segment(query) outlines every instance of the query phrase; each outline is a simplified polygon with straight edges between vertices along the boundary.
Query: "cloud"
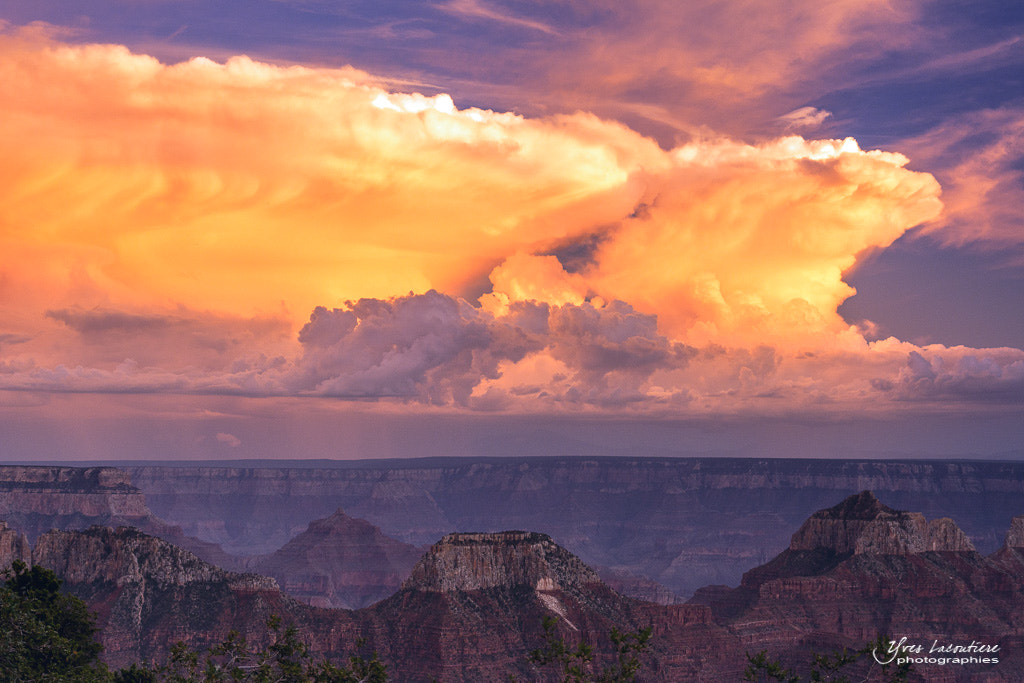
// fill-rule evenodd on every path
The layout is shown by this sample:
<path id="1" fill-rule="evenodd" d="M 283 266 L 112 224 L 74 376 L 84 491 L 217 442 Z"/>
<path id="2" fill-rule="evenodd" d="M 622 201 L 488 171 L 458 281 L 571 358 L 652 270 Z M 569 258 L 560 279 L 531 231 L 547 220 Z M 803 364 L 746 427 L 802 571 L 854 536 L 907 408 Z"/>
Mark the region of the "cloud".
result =
<path id="1" fill-rule="evenodd" d="M 522 396 L 542 393 L 551 400 L 601 404 L 619 398 L 627 384 L 638 386 L 657 368 L 685 366 L 690 351 L 658 334 L 655 317 L 637 313 L 620 301 L 598 308 L 588 303 L 554 306 L 533 302 L 514 303 L 498 316 L 435 291 L 386 300 L 364 299 L 330 311 L 319 307 L 299 334 L 304 350 L 289 381 L 293 391 L 350 398 L 394 397 L 434 404 L 477 407 L 483 403 L 493 403 L 498 393 Z M 553 376 L 525 376 L 540 367 L 557 368 Z M 501 381 L 509 371 L 516 377 Z"/>
<path id="2" fill-rule="evenodd" d="M 145 366 L 128 358 L 107 369 L 99 364 L 45 367 L 28 361 L 0 361 L 0 389 L 21 393 L 182 394 L 263 397 L 281 396 L 372 401 L 482 411 L 562 413 L 616 411 L 652 415 L 777 414 L 835 412 L 879 413 L 917 406 L 1017 404 L 1024 398 L 1024 351 L 1017 349 L 974 349 L 918 346 L 890 338 L 869 344 L 852 332 L 828 348 L 799 352 L 772 344 L 693 346 L 674 341 L 661 332 L 656 316 L 640 313 L 623 301 L 554 305 L 533 301 L 514 301 L 493 312 L 436 291 L 386 299 L 362 299 L 334 309 L 317 308 L 299 334 L 300 352 L 292 357 L 223 359 L 217 368 Z"/>
<path id="3" fill-rule="evenodd" d="M 239 438 L 229 433 L 218 432 L 215 436 L 217 442 L 225 444 L 233 449 L 241 446 L 242 442 Z"/>
<path id="4" fill-rule="evenodd" d="M 898 401 L 952 403 L 975 402 L 999 404 L 1024 404 L 1024 352 L 1017 349 L 996 349 L 978 350 L 961 347 L 946 348 L 939 346 L 930 346 L 923 349 L 910 351 L 903 366 L 892 378 L 875 378 L 872 387 Z"/>
<path id="5" fill-rule="evenodd" d="M 919 164 L 932 169 L 942 184 L 945 209 L 943 220 L 931 223 L 926 231 L 945 244 L 960 245 L 968 243 L 987 244 L 999 247 L 1020 244 L 1024 237 L 1021 226 L 1024 219 L 1024 170 L 1024 107 L 1007 106 L 1002 108 L 970 112 L 954 117 L 922 135 L 907 141 L 903 145 Z"/>
<path id="6" fill-rule="evenodd" d="M 362 299 L 341 309 L 316 309 L 298 338 L 306 346 L 299 365 L 296 388 L 319 395 L 349 397 L 380 397 L 423 398 L 433 403 L 465 402 L 468 393 L 493 364 L 481 357 L 490 352 L 494 337 L 487 320 L 467 304 L 431 290 L 425 294 L 386 300 Z"/>
<path id="7" fill-rule="evenodd" d="M 543 22 L 520 18 L 509 13 L 498 11 L 477 0 L 450 0 L 438 6 L 443 11 L 473 19 L 486 19 L 513 26 L 526 28 L 553 35 L 559 34 L 556 30 Z"/>
<path id="8" fill-rule="evenodd" d="M 841 278 L 863 250 L 887 246 L 912 227 L 933 219 L 940 213 L 939 186 L 931 176 L 906 170 L 907 158 L 898 154 L 861 150 L 853 139 L 812 141 L 793 136 L 755 145 L 720 139 L 684 145 L 670 152 L 671 167 L 648 179 L 645 201 L 633 215 L 608 228 L 592 251 L 591 264 L 572 274 L 561 271 L 549 256 L 534 257 L 512 256 L 492 273 L 495 297 L 502 300 L 540 299 L 553 302 L 574 301 L 593 295 L 604 301 L 622 299 L 644 313 L 657 314 L 661 332 L 686 343 L 737 346 L 770 343 L 792 348 L 832 346 L 849 330 L 835 309 L 854 292 Z"/>
<path id="9" fill-rule="evenodd" d="M 825 120 L 831 116 L 831 112 L 809 106 L 805 106 L 794 110 L 777 118 L 780 122 L 784 123 L 786 131 L 818 128 Z"/>
<path id="10" fill-rule="evenodd" d="M 7 307 L 141 307 L 180 305 L 196 310 L 266 314 L 284 302 L 296 323 L 316 306 L 367 296 L 385 297 L 437 286 L 453 292 L 473 284 L 513 251 L 542 248 L 629 213 L 643 189 L 631 178 L 642 165 L 663 163 L 658 146 L 627 128 L 583 114 L 541 120 L 477 109 L 456 109 L 450 97 L 387 92 L 369 75 L 354 69 L 279 67 L 236 56 L 222 65 L 200 57 L 170 66 L 115 45 L 68 45 L 24 29 L 0 35 L 0 136 L 6 155 L 0 178 L 0 245 L 6 256 L 1 280 Z"/>
<path id="11" fill-rule="evenodd" d="M 865 250 L 882 247 L 940 214 L 939 185 L 931 175 L 910 170 L 903 154 L 861 149 L 854 140 L 810 140 L 794 135 L 753 144 L 709 135 L 667 150 L 627 127 L 586 113 L 538 118 L 457 106 L 450 96 L 388 92 L 374 76 L 352 69 L 280 67 L 237 56 L 222 64 L 199 58 L 171 66 L 112 44 L 72 46 L 33 31 L 7 31 L 0 42 L 0 139 L 8 153 L 0 173 L 0 248 L 6 256 L 0 274 L 0 388 L 19 391 L 168 393 L 337 398 L 485 410 L 781 411 L 835 405 L 845 409 L 953 399 L 983 402 L 986 388 L 1012 395 L 1018 358 L 1014 351 L 969 354 L 889 340 L 869 343 L 835 311 L 853 291 L 841 277 Z M 906 360 L 915 351 L 923 358 L 952 358 L 932 377 L 914 375 Z M 722 88 L 758 89 L 756 82 L 731 82 L 722 71 Z M 816 121 L 824 112 L 797 110 L 794 121 Z M 836 17 L 861 12 L 851 4 Z"/>
<path id="12" fill-rule="evenodd" d="M 282 317 L 261 317 L 247 318 L 198 312 L 181 307 L 171 312 L 131 312 L 122 310 L 70 308 L 46 311 L 46 317 L 59 322 L 75 334 L 75 339 L 70 345 L 64 336 L 58 336 L 57 341 L 64 350 L 62 355 L 65 363 L 79 363 L 100 366 L 117 364 L 127 360 L 137 366 L 146 367 L 159 366 L 169 370 L 190 368 L 217 371 L 239 368 L 247 362 L 269 363 L 266 354 L 276 354 L 277 358 L 295 349 L 289 321 Z M 37 350 L 30 346 L 26 353 Z"/>
<path id="13" fill-rule="evenodd" d="M 712 129 L 719 134 L 746 135 L 779 129 L 774 119 L 803 105 L 812 98 L 851 81 L 859 71 L 889 72 L 885 60 L 900 50 L 904 56 L 929 45 L 936 36 L 917 22 L 926 4 L 915 1 L 894 3 L 883 0 L 823 3 L 803 0 L 778 5 L 748 0 L 680 3 L 668 0 L 646 0 L 628 4 L 609 2 L 516 3 L 517 16 L 554 24 L 558 37 L 516 46 L 504 45 L 493 61 L 485 56 L 495 51 L 457 40 L 445 56 L 436 58 L 434 67 L 461 76 L 468 71 L 473 79 L 466 87 L 493 100 L 512 99 L 510 106 L 527 103 L 537 111 L 571 111 L 582 108 L 658 134 L 667 145 L 682 136 L 698 136 Z M 509 82 L 508 72 L 532 74 L 530 80 Z M 488 34 L 491 43 L 501 38 Z"/>

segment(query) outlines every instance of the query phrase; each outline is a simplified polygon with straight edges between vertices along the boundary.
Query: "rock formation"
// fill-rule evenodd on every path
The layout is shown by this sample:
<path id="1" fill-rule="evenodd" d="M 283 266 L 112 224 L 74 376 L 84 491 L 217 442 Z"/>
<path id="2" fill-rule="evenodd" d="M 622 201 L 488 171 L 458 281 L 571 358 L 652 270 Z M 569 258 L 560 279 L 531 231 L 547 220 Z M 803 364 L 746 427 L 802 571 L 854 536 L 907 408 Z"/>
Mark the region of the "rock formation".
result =
<path id="1" fill-rule="evenodd" d="M 882 504 L 871 491 L 864 491 L 849 497 L 836 506 L 814 513 L 793 536 L 789 548 L 794 551 L 828 549 L 838 554 L 901 554 L 931 551 L 973 552 L 975 548 L 965 534 L 948 517 L 928 522 L 921 513 L 896 511 Z"/>
<path id="2" fill-rule="evenodd" d="M 861 645 L 881 635 L 903 637 L 915 643 L 951 642 L 967 644 L 975 640 L 999 645 L 1009 656 L 1024 660 L 1018 649 L 1024 629 L 1024 558 L 1006 548 L 987 558 L 978 554 L 951 520 L 926 521 L 922 515 L 892 510 L 866 491 L 812 515 L 794 535 L 790 547 L 768 563 L 746 573 L 737 589 L 715 587 L 698 591 L 692 601 L 710 605 L 717 619 L 744 642 L 754 642 L 791 663 L 807 658 L 808 651 Z M 1001 667 L 929 668 L 926 680 L 976 680 L 979 675 L 991 676 L 983 680 L 1015 680 L 999 673 L 1014 670 L 1003 656 Z"/>
<path id="3" fill-rule="evenodd" d="M 1004 546 L 1012 548 L 1024 548 L 1024 516 L 1017 516 L 1012 519 L 1010 528 L 1006 536 Z"/>
<path id="4" fill-rule="evenodd" d="M 74 468 L 70 467 L 16 466 L 0 466 L 0 518 L 27 535 L 30 541 L 52 528 L 85 528 L 92 524 L 126 523 L 136 525 L 145 524 L 152 515 L 146 505 L 143 494 L 131 485 L 129 475 L 123 470 L 107 467 Z"/>
<path id="5" fill-rule="evenodd" d="M 9 527 L 25 534 L 30 542 L 51 529 L 80 530 L 95 526 L 130 526 L 173 543 L 223 567 L 240 567 L 240 558 L 229 555 L 215 544 L 186 536 L 179 527 L 167 523 L 153 515 L 147 506 L 144 494 L 132 484 L 127 471 L 111 467 L 16 466 L 0 466 L 0 517 Z"/>
<path id="6" fill-rule="evenodd" d="M 455 533 L 447 535 L 434 545 L 416 566 L 410 578 L 403 587 L 409 589 L 445 592 L 478 590 L 495 588 L 510 589 L 521 586 L 547 591 L 577 589 L 587 584 L 602 583 L 597 574 L 576 557 L 556 544 L 545 534 L 518 531 L 508 531 L 497 533 Z"/>
<path id="7" fill-rule="evenodd" d="M 10 566 L 12 562 L 19 560 L 31 564 L 31 547 L 25 535 L 8 527 L 7 523 L 0 520 L 0 571 Z"/>
<path id="8" fill-rule="evenodd" d="M 273 579 L 253 574 L 239 574 L 222 570 L 167 542 L 126 527 L 114 529 L 96 526 L 84 531 L 51 531 L 40 536 L 32 553 L 32 562 L 52 570 L 64 580 L 66 588 L 86 600 L 97 614 L 106 661 L 118 666 L 137 661 L 162 660 L 171 645 L 179 640 L 203 647 L 220 642 L 231 628 L 258 640 L 265 635 L 263 625 L 271 613 L 290 615 L 302 612 L 302 606 L 282 595 Z"/>
<path id="9" fill-rule="evenodd" d="M 338 508 L 379 527 L 383 533 L 418 547 L 431 543 L 454 530 L 495 531 L 520 528 L 546 533 L 593 567 L 609 567 L 654 581 L 685 597 L 707 584 L 737 584 L 745 571 L 769 560 L 789 545 L 791 534 L 816 510 L 829 507 L 849 495 L 869 488 L 894 507 L 921 512 L 927 519 L 953 517 L 980 552 L 991 553 L 1002 544 L 1008 518 L 1020 513 L 1024 494 L 1024 462 L 984 462 L 706 458 L 555 458 L 480 458 L 460 458 L 320 463 L 260 462 L 244 466 L 131 466 L 132 481 L 143 491 L 153 512 L 192 535 L 241 555 L 269 554 L 306 529 L 311 520 L 327 517 Z"/>
<path id="10" fill-rule="evenodd" d="M 594 568 L 603 582 L 617 592 L 642 601 L 653 602 L 662 605 L 672 605 L 685 603 L 685 600 L 665 586 L 648 578 L 632 574 L 624 570 L 598 566 Z"/>
<path id="11" fill-rule="evenodd" d="M 541 620 L 558 616 L 558 632 L 571 646 L 582 640 L 594 645 L 596 667 L 612 661 L 609 629 L 653 628 L 651 648 L 645 658 L 644 681 L 739 680 L 746 664 L 745 653 L 765 649 L 791 666 L 807 665 L 810 652 L 860 646 L 882 634 L 925 644 L 987 642 L 1001 647 L 999 666 L 924 669 L 925 680 L 1018 681 L 1024 656 L 1024 518 L 1014 518 L 1003 547 L 988 557 L 981 555 L 954 522 L 889 508 L 866 490 L 809 516 L 791 537 L 789 546 L 773 559 L 746 572 L 737 588 L 714 586 L 698 591 L 692 604 L 664 606 L 630 599 L 611 590 L 582 560 L 541 532 L 449 533 L 427 551 L 394 594 L 361 610 L 318 609 L 284 596 L 272 579 L 223 571 L 163 541 L 129 528 L 50 532 L 40 535 L 30 559 L 55 570 L 98 613 L 108 660 L 115 664 L 163 658 L 172 642 L 186 640 L 199 648 L 219 641 L 233 628 L 256 644 L 266 643 L 265 621 L 272 613 L 297 626 L 315 654 L 341 661 L 361 638 L 387 662 L 394 680 L 503 681 L 511 674 L 527 680 L 550 680 L 553 673 L 530 664 L 527 653 L 542 645 Z M 369 539 L 368 557 L 388 543 L 372 525 L 337 512 L 309 526 L 290 551 L 317 571 L 315 562 L 329 556 L 349 561 L 355 538 Z M 25 557 L 26 539 L 5 525 L 0 525 L 0 555 Z M 614 481 L 592 472 L 611 498 L 635 490 L 626 478 Z M 681 553 L 660 551 L 652 549 L 662 562 Z M 466 491 L 465 509 L 479 509 Z M 538 482 L 521 478 L 522 493 Z M 723 493 L 716 506 L 735 499 Z M 651 510 L 649 500 L 633 509 Z M 708 528 L 715 529 L 716 520 L 706 516 Z M 60 489 L 48 480 L 40 486 Z"/>
<path id="12" fill-rule="evenodd" d="M 543 670 L 530 663 L 527 653 L 543 644 L 540 627 L 545 617 L 557 617 L 559 633 L 571 647 L 582 640 L 595 647 L 595 671 L 610 663 L 615 655 L 608 634 L 613 627 L 628 631 L 651 625 L 659 639 L 645 671 L 650 680 L 696 680 L 712 672 L 740 664 L 723 663 L 721 651 L 699 647 L 707 639 L 719 638 L 732 653 L 733 639 L 710 621 L 710 611 L 702 606 L 681 605 L 669 607 L 634 601 L 609 589 L 592 569 L 545 534 L 520 531 L 448 534 L 428 550 L 397 594 L 371 608 L 377 620 L 387 625 L 390 636 L 373 645 L 400 666 L 399 680 L 482 681 L 507 681 L 510 674 L 526 680 L 561 680 L 557 667 Z"/>
<path id="13" fill-rule="evenodd" d="M 423 553 L 420 549 L 387 536 L 367 521 L 349 517 L 340 509 L 329 517 L 311 522 L 308 528 L 271 555 L 254 559 L 248 565 L 252 570 L 275 578 L 286 593 L 302 601 L 316 606 L 354 609 L 367 606 L 395 593 Z"/>

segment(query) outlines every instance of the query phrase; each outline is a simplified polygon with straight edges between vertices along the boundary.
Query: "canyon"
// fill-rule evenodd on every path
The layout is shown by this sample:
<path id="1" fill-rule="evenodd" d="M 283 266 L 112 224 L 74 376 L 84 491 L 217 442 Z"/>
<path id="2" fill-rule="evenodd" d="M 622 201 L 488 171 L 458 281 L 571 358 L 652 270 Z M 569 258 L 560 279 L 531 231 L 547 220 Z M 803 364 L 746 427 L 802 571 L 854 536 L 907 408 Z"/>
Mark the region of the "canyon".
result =
<path id="1" fill-rule="evenodd" d="M 209 510 L 200 516 L 196 481 L 177 490 L 178 519 L 192 531 L 207 529 L 208 540 L 194 539 L 150 510 L 149 497 L 126 471 L 112 468 L 0 468 L 0 562 L 22 559 L 51 568 L 97 612 L 108 662 L 159 661 L 176 639 L 202 649 L 236 630 L 258 645 L 269 637 L 264 624 L 272 613 L 298 626 L 316 654 L 342 660 L 361 642 L 387 662 L 395 680 L 507 680 L 509 673 L 525 680 L 549 680 L 555 674 L 530 662 L 528 652 L 543 645 L 543 617 L 558 617 L 558 633 L 568 641 L 595 644 L 595 667 L 614 661 L 609 629 L 653 629 L 642 680 L 739 680 L 748 653 L 763 649 L 793 669 L 806 669 L 810 652 L 860 646 L 881 634 L 923 643 L 990 643 L 1000 647 L 999 665 L 924 666 L 925 680 L 1014 680 L 1024 660 L 1024 516 L 1005 516 L 999 533 L 990 520 L 1022 507 L 1016 465 L 1000 463 L 927 464 L 859 467 L 859 476 L 897 490 L 837 495 L 817 464 L 764 476 L 765 462 L 734 463 L 697 477 L 695 463 L 669 463 L 690 471 L 691 481 L 720 488 L 677 490 L 679 479 L 652 476 L 650 462 L 614 462 L 610 472 L 594 472 L 588 461 L 557 464 L 531 478 L 529 463 L 484 463 L 483 472 L 455 470 L 446 485 L 432 484 L 435 508 L 446 516 L 455 508 L 455 488 L 467 494 L 461 503 L 487 522 L 524 499 L 547 502 L 545 508 L 519 511 L 523 516 L 568 509 L 553 484 L 582 508 L 568 516 L 575 521 L 600 506 L 579 503 L 603 492 L 620 512 L 627 498 L 646 514 L 656 514 L 654 501 L 671 501 L 655 519 L 686 518 L 677 505 L 684 500 L 734 505 L 720 518 L 695 503 L 676 542 L 699 523 L 709 539 L 716 529 L 733 529 L 759 505 L 816 491 L 833 491 L 831 500 L 796 523 L 772 531 L 789 539 L 771 560 L 749 563 L 737 582 L 700 585 L 688 604 L 658 604 L 619 593 L 603 579 L 610 570 L 592 566 L 550 534 L 534 531 L 495 531 L 471 527 L 442 534 L 428 547 L 416 547 L 339 508 L 308 522 L 270 554 L 230 556 L 208 538 L 241 540 L 263 528 L 285 528 L 286 518 L 272 526 L 264 512 L 212 522 Z M 281 469 L 242 468 L 206 483 L 229 498 L 248 488 L 269 505 L 272 490 L 281 498 L 271 509 L 283 514 L 289 504 L 308 512 L 332 495 L 308 475 L 332 469 L 320 467 L 282 473 Z M 398 468 L 398 485 L 382 470 L 358 470 L 332 481 L 363 481 L 363 510 L 414 509 L 424 503 L 422 468 L 414 477 Z M 964 508 L 945 518 L 889 507 L 902 497 L 924 496 L 936 487 L 947 491 L 943 505 Z M 515 468 L 522 476 L 501 495 L 484 485 L 495 469 Z M 634 587 L 659 585 L 641 574 L 646 557 L 632 563 Z M 638 543 L 624 538 L 625 520 L 619 520 L 619 543 L 606 546 L 621 554 Z M 488 491 L 495 497 L 489 509 L 476 498 Z M 166 482 L 179 468 L 155 468 Z M 630 480 L 621 471 L 630 467 L 645 473 Z M 210 559 L 228 557 L 236 572 Z M 437 519 L 413 518 L 415 529 Z M 863 658 L 859 665 L 869 674 L 875 665 Z M 648 534 L 634 517 L 633 534 Z M 764 544 L 755 525 L 746 534 Z"/>
<path id="2" fill-rule="evenodd" d="M 185 533 L 237 555 L 268 555 L 305 530 L 312 520 L 326 518 L 341 507 L 351 517 L 365 520 L 390 537 L 421 548 L 454 531 L 498 531 L 520 528 L 547 534 L 621 588 L 668 603 L 710 584 L 737 584 L 745 571 L 770 559 L 788 546 L 791 534 L 811 514 L 861 490 L 872 490 L 894 508 L 917 511 L 929 518 L 952 517 L 979 551 L 988 554 L 1000 546 L 1011 517 L 1020 514 L 1024 491 L 1024 462 L 834 460 L 707 458 L 518 458 L 440 458 L 376 461 L 309 461 L 238 463 L 223 466 L 170 464 L 122 464 L 156 516 L 182 528 Z"/>
<path id="3" fill-rule="evenodd" d="M 70 591 L 86 600 L 97 616 L 107 660 L 115 665 L 166 658 L 170 644 L 180 640 L 200 649 L 219 642 L 233 629 L 255 645 L 266 645 L 271 635 L 263 626 L 272 614 L 295 626 L 316 655 L 340 660 L 360 645 L 379 654 L 395 681 L 441 681 L 558 680 L 559 672 L 532 663 L 528 653 L 544 645 L 543 617 L 557 617 L 557 633 L 570 644 L 582 641 L 595 645 L 594 668 L 615 662 L 609 631 L 651 628 L 650 648 L 643 656 L 643 681 L 740 680 L 750 652 L 763 649 L 796 671 L 806 670 L 810 652 L 862 645 L 882 633 L 922 643 L 982 643 L 995 648 L 997 663 L 956 666 L 921 665 L 911 680 L 946 681 L 1013 681 L 1024 662 L 1024 516 L 1012 520 L 1002 548 L 987 556 L 980 555 L 951 519 L 927 520 L 923 515 L 894 510 L 865 490 L 810 516 L 792 535 L 789 547 L 769 562 L 748 571 L 737 588 L 714 586 L 703 588 L 688 605 L 660 605 L 623 596 L 604 584 L 596 572 L 545 534 L 525 531 L 452 533 L 428 548 L 396 593 L 362 610 L 326 609 L 307 605 L 286 595 L 273 578 L 222 570 L 167 542 L 128 527 L 44 532 L 31 549 L 24 534 L 0 525 L 0 563 L 24 558 L 57 572 Z M 879 672 L 877 663 L 863 657 L 856 670 L 867 675 Z"/>

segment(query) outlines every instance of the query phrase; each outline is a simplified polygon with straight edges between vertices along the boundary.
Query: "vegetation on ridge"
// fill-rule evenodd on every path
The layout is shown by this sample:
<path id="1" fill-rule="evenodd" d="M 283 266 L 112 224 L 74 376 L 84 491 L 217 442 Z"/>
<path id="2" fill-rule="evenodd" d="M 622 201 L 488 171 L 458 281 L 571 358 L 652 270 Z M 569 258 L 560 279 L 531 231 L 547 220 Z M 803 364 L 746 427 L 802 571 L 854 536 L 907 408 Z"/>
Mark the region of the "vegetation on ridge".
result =
<path id="1" fill-rule="evenodd" d="M 201 654 L 181 643 L 174 645 L 167 664 L 153 668 L 139 663 L 112 673 L 100 659 L 103 647 L 96 639 L 97 631 L 93 616 L 80 598 L 60 592 L 62 581 L 50 570 L 18 560 L 13 563 L 0 590 L 0 671 L 4 680 L 13 683 L 323 683 L 386 683 L 386 667 L 374 654 L 368 659 L 353 653 L 347 666 L 336 666 L 326 661 L 314 662 L 305 643 L 299 639 L 297 629 L 291 626 L 281 629 L 281 619 L 273 615 L 267 624 L 273 643 L 263 650 L 252 650 L 244 638 L 234 631 L 221 643 Z"/>
<path id="2" fill-rule="evenodd" d="M 556 636 L 557 617 L 544 616 L 543 623 L 545 643 L 543 647 L 530 652 L 530 661 L 541 666 L 556 665 L 560 667 L 562 680 L 566 683 L 630 683 L 635 680 L 641 666 L 640 655 L 646 651 L 652 631 L 648 626 L 635 632 L 622 632 L 613 626 L 608 636 L 615 648 L 617 659 L 613 665 L 604 668 L 599 672 L 594 672 L 593 661 L 594 648 L 582 640 L 574 649 L 565 643 L 564 638 Z"/>

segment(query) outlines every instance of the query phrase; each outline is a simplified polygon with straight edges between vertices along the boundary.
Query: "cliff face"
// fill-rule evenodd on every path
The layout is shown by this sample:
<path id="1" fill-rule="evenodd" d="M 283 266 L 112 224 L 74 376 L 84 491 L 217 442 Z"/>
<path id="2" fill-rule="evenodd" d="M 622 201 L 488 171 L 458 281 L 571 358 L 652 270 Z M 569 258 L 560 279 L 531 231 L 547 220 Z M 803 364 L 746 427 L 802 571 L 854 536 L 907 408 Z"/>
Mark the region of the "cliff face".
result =
<path id="1" fill-rule="evenodd" d="M 595 670 L 611 663 L 616 653 L 608 635 L 612 627 L 631 631 L 652 624 L 659 636 L 645 671 L 650 680 L 693 680 L 722 669 L 721 651 L 698 644 L 716 638 L 730 653 L 735 640 L 710 621 L 710 611 L 702 606 L 664 606 L 634 601 L 609 589 L 592 569 L 545 534 L 519 531 L 492 533 L 459 533 L 446 535 L 424 555 L 398 593 L 372 608 L 374 620 L 387 628 L 389 636 L 373 643 L 375 648 L 397 663 L 398 680 L 483 681 L 507 681 L 510 674 L 529 680 L 561 680 L 557 667 L 542 669 L 530 663 L 529 652 L 543 645 L 541 626 L 545 617 L 558 618 L 558 632 L 571 647 L 583 640 L 595 649 Z"/>
<path id="2" fill-rule="evenodd" d="M 1024 516 L 1017 516 L 1012 519 L 1010 528 L 1006 536 L 1004 546 L 1011 548 L 1024 548 Z"/>
<path id="3" fill-rule="evenodd" d="M 825 548 L 839 554 L 852 553 L 895 554 L 916 553 L 928 551 L 946 551 L 963 552 L 976 550 L 967 537 L 948 517 L 928 522 L 922 514 L 894 510 L 880 503 L 871 491 L 865 491 L 846 499 L 836 506 L 814 513 L 791 538 L 790 549 L 795 551 Z"/>
<path id="4" fill-rule="evenodd" d="M 768 563 L 746 573 L 738 589 L 699 591 L 693 600 L 711 606 L 717 618 L 744 642 L 753 642 L 794 663 L 812 649 L 863 644 L 883 633 L 898 638 L 905 635 L 912 643 L 950 642 L 968 644 L 973 640 L 1000 645 L 1009 657 L 1024 660 L 1019 653 L 1014 653 L 1024 635 L 1024 567 L 1021 554 L 1004 548 L 988 558 L 978 554 L 951 520 L 926 521 L 922 515 L 894 510 L 880 503 L 870 492 L 864 492 L 816 513 L 794 534 L 790 547 Z M 992 676 L 984 680 L 1014 680 L 1013 666 L 1004 655 L 1001 667 L 927 668 L 926 680 L 976 680 L 979 675 Z"/>
<path id="5" fill-rule="evenodd" d="M 220 566 L 235 568 L 241 567 L 241 560 L 224 552 L 219 546 L 185 535 L 179 527 L 167 523 L 152 514 L 141 491 L 132 485 L 129 474 L 125 470 L 109 467 L 0 466 L 0 518 L 13 529 L 25 534 L 30 542 L 51 529 L 80 530 L 95 526 L 131 526 L 187 549 Z"/>
<path id="6" fill-rule="evenodd" d="M 281 616 L 285 624 L 295 624 L 314 655 L 342 662 L 361 639 L 387 663 L 392 681 L 508 681 L 510 673 L 534 681 L 560 680 L 557 668 L 541 669 L 529 662 L 529 652 L 543 645 L 542 622 L 545 616 L 559 617 L 558 631 L 572 646 L 582 639 L 594 645 L 597 665 L 610 663 L 615 653 L 607 635 L 613 625 L 628 631 L 652 623 L 659 639 L 646 665 L 652 680 L 687 680 L 724 670 L 736 673 L 739 660 L 726 662 L 721 649 L 700 647 L 709 638 L 730 644 L 729 635 L 711 622 L 707 607 L 682 605 L 670 607 L 637 603 L 610 590 L 579 560 L 541 534 L 465 534 L 448 537 L 430 550 L 397 593 L 369 608 L 356 611 L 311 608 L 281 594 L 272 579 L 223 571 L 165 542 L 131 529 L 97 529 L 50 532 L 38 539 L 33 561 L 56 571 L 70 591 L 82 597 L 97 614 L 107 662 L 119 667 L 134 661 L 164 661 L 172 644 L 181 639 L 199 649 L 221 641 L 233 629 L 258 647 L 269 644 L 264 624 L 272 613 Z M 453 581 L 438 572 L 455 571 Z"/>
<path id="7" fill-rule="evenodd" d="M 592 566 L 607 567 L 662 584 L 685 597 L 704 584 L 737 584 L 745 570 L 769 560 L 789 545 L 791 535 L 812 513 L 858 491 L 872 489 L 893 506 L 921 512 L 927 519 L 954 517 L 976 548 L 990 553 L 1002 544 L 1007 519 L 1019 512 L 1024 493 L 1024 463 L 902 461 L 764 460 L 721 458 L 535 458 L 467 459 L 343 462 L 314 467 L 264 463 L 256 467 L 131 467 L 132 478 L 158 516 L 181 526 L 187 533 L 242 555 L 271 553 L 306 528 L 311 520 L 327 517 L 339 507 L 379 527 L 385 534 L 420 547 L 456 530 L 528 529 L 548 534 Z"/>
<path id="8" fill-rule="evenodd" d="M 411 576 L 402 587 L 407 589 L 445 592 L 478 590 L 493 588 L 512 589 L 518 587 L 526 587 L 538 590 L 578 590 L 588 584 L 601 584 L 597 574 L 576 557 L 556 544 L 545 534 L 517 531 L 495 533 L 456 533 L 447 535 L 434 545 L 416 566 Z"/>
<path id="9" fill-rule="evenodd" d="M 140 523 L 152 516 L 140 491 L 131 485 L 129 476 L 125 471 L 107 467 L 77 468 L 65 467 L 17 466 L 0 466 L 0 518 L 28 535 L 31 541 L 50 528 L 84 528 L 91 524 L 128 523 Z"/>
<path id="10" fill-rule="evenodd" d="M 286 593 L 302 601 L 316 606 L 354 609 L 367 606 L 395 593 L 423 552 L 413 546 L 389 537 L 367 521 L 349 517 L 340 509 L 329 517 L 311 522 L 308 528 L 270 556 L 258 558 L 247 564 L 255 571 L 275 578 Z"/>
<path id="11" fill-rule="evenodd" d="M 506 681 L 510 674 L 526 680 L 554 681 L 556 672 L 531 665 L 527 653 L 543 645 L 541 624 L 544 617 L 558 617 L 558 632 L 571 647 L 582 640 L 594 646 L 596 668 L 612 661 L 615 652 L 607 635 L 613 626 L 627 631 L 650 626 L 653 632 L 650 651 L 644 656 L 644 681 L 739 680 L 746 664 L 745 653 L 766 649 L 790 666 L 807 666 L 810 651 L 863 645 L 881 633 L 925 644 L 985 642 L 1001 646 L 999 666 L 931 667 L 919 671 L 928 681 L 1015 681 L 1024 664 L 1024 549 L 1010 543 L 989 557 L 963 548 L 955 526 L 935 535 L 930 524 L 914 522 L 915 516 L 889 508 L 864 493 L 815 514 L 794 536 L 792 545 L 770 562 L 747 573 L 738 588 L 701 591 L 704 604 L 663 606 L 635 601 L 610 590 L 582 561 L 542 533 L 518 532 L 449 534 L 428 550 L 396 593 L 368 608 L 355 611 L 312 608 L 283 596 L 271 579 L 222 571 L 171 545 L 129 529 L 50 532 L 39 539 L 32 560 L 53 569 L 99 613 L 109 660 L 116 664 L 165 657 L 171 643 L 183 639 L 199 647 L 220 641 L 233 628 L 257 645 L 266 645 L 265 621 L 272 613 L 297 626 L 315 655 L 341 660 L 360 638 L 387 663 L 393 680 Z M 0 545 L 10 536 L 0 527 Z M 1007 540 L 1015 542 L 1016 521 Z M 941 549 L 914 550 L 934 544 Z"/>
<path id="12" fill-rule="evenodd" d="M 16 559 L 31 564 L 31 547 L 25 535 L 12 529 L 4 522 L 0 520 L 0 570 L 8 568 Z"/>
<path id="13" fill-rule="evenodd" d="M 201 647 L 219 642 L 232 627 L 259 640 L 265 636 L 263 625 L 271 613 L 289 614 L 302 612 L 301 606 L 282 595 L 273 579 L 252 574 L 239 574 L 222 570 L 173 545 L 130 528 L 94 527 L 84 531 L 50 531 L 39 538 L 32 553 L 32 561 L 53 571 L 65 581 L 66 588 L 86 600 L 97 613 L 106 660 L 117 666 L 165 657 L 172 643 L 181 640 Z"/>

